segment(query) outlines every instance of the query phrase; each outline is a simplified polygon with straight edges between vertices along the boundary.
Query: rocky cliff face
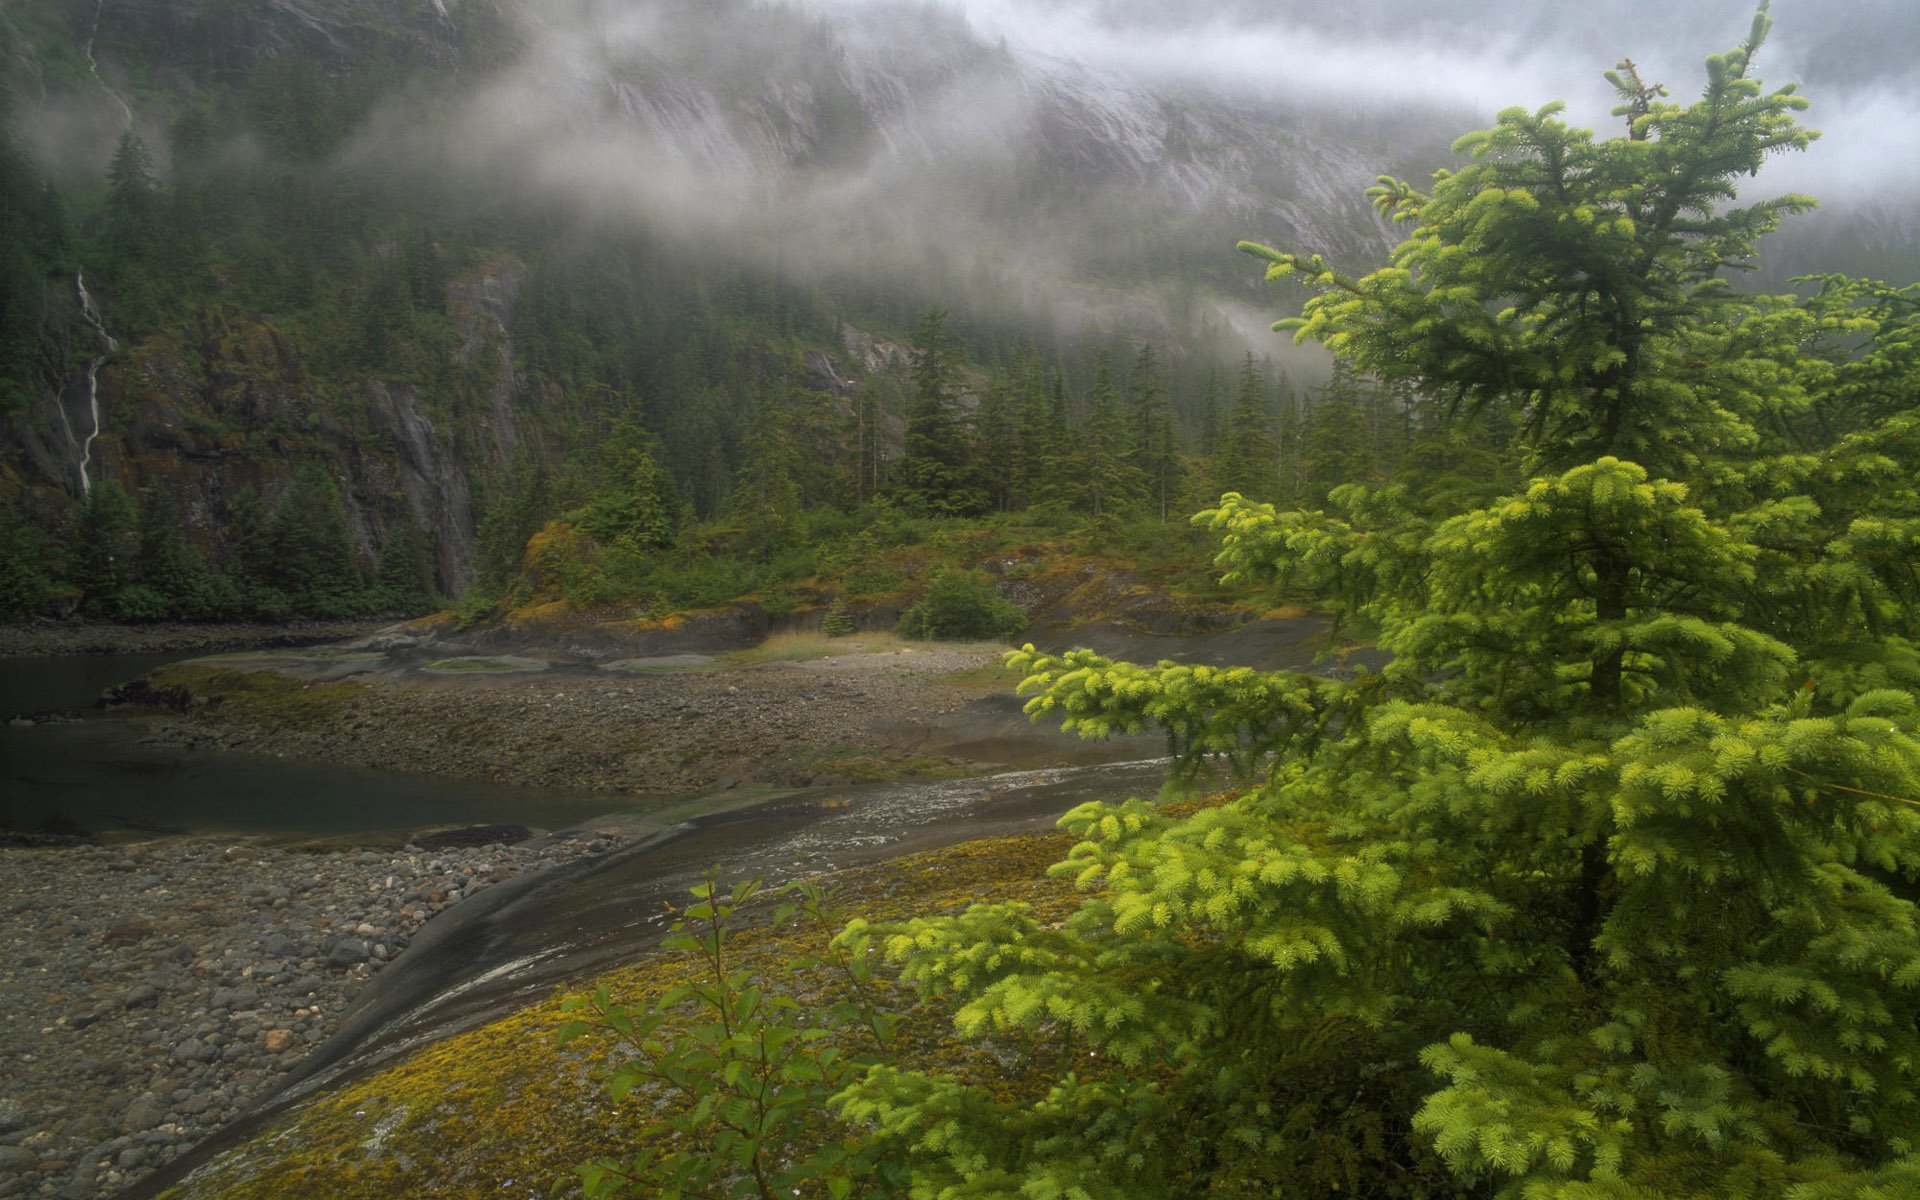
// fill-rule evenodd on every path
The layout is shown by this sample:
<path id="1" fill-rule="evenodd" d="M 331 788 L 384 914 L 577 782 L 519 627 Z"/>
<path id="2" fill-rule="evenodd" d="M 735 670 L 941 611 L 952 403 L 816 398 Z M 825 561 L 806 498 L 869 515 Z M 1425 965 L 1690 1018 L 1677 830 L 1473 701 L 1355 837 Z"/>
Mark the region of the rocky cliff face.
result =
<path id="1" fill-rule="evenodd" d="M 473 581 L 474 480 L 482 471 L 510 461 L 530 419 L 519 414 L 523 389 L 514 368 L 513 321 L 521 264 L 503 257 L 451 283 L 446 290 L 459 340 L 450 350 L 456 383 L 452 391 L 432 392 L 416 383 L 370 377 L 348 392 L 317 378 L 307 363 L 310 346 L 266 317 L 225 309 L 202 309 L 192 329 L 171 330 L 129 342 L 104 359 L 77 337 L 49 356 L 64 363 L 29 411 L 0 418 L 0 430 L 14 449 L 12 473 L 27 515 L 50 525 L 83 496 L 81 464 L 84 453 L 92 477 L 165 494 L 190 536 L 219 560 L 218 532 L 230 522 L 238 495 L 249 488 L 270 507 L 290 485 L 296 460 L 320 456 L 340 487 L 355 543 L 369 567 L 397 523 L 410 522 L 431 534 L 441 586 L 455 595 Z M 86 447 L 92 423 L 88 369 L 97 363 L 98 436 Z M 63 287 L 49 287 L 48 304 L 74 304 Z"/>

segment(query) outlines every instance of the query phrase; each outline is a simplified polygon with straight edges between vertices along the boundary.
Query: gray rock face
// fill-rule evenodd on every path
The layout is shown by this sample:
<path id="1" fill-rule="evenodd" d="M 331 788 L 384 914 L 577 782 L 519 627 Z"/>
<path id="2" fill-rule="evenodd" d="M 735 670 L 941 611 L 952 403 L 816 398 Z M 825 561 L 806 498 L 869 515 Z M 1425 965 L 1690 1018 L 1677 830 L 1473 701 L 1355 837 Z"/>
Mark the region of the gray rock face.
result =
<path id="1" fill-rule="evenodd" d="M 38 1156 L 31 1151 L 19 1146 L 0 1146 L 0 1173 L 24 1172 L 33 1170 L 38 1164 Z"/>

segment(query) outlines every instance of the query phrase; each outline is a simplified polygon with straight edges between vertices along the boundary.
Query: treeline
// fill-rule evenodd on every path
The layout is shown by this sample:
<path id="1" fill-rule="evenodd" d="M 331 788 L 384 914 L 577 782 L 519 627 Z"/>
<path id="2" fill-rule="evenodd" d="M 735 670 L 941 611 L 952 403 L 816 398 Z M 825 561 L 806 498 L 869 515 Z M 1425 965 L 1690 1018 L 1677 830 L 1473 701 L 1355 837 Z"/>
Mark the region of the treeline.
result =
<path id="1" fill-rule="evenodd" d="M 627 602 L 656 615 L 752 595 L 775 612 L 793 601 L 793 584 L 826 575 L 842 595 L 865 596 L 897 590 L 907 581 L 885 565 L 888 550 L 971 529 L 1023 527 L 1049 533 L 1089 534 L 1110 548 L 1155 553 L 1149 542 L 1188 547 L 1187 514 L 1228 492 L 1289 507 L 1322 505 L 1332 489 L 1348 483 L 1391 484 L 1409 471 L 1440 487 L 1451 472 L 1481 484 L 1504 473 L 1506 435 L 1491 422 L 1464 434 L 1439 407 L 1404 388 L 1389 388 L 1338 367 L 1327 384 L 1298 391 L 1248 355 L 1235 373 L 1204 367 L 1170 372 L 1153 344 L 1128 342 L 1049 357 L 1030 347 L 1017 347 L 986 367 L 974 362 L 945 312 L 920 317 L 908 365 L 843 396 L 814 388 L 800 362 L 766 359 L 740 386 L 745 420 L 739 461 L 720 499 L 688 494 L 673 451 L 636 415 L 615 420 L 589 441 L 596 449 L 556 470 L 527 461 L 497 481 L 485 506 L 476 554 L 479 584 L 464 607 L 471 620 L 505 606 L 558 597 L 582 608 Z"/>
<path id="2" fill-rule="evenodd" d="M 216 570 L 181 530 L 180 515 L 164 492 L 146 488 L 134 497 L 110 479 L 92 485 L 69 528 L 50 534 L 0 509 L 0 619 L 19 619 L 52 610 L 123 621 L 329 618 L 418 613 L 438 605 L 431 539 L 415 525 L 396 524 L 370 571 L 356 553 L 338 488 L 322 466 L 307 463 L 277 503 L 269 506 L 249 489 L 236 497 L 234 520 L 226 532 L 227 560 Z"/>

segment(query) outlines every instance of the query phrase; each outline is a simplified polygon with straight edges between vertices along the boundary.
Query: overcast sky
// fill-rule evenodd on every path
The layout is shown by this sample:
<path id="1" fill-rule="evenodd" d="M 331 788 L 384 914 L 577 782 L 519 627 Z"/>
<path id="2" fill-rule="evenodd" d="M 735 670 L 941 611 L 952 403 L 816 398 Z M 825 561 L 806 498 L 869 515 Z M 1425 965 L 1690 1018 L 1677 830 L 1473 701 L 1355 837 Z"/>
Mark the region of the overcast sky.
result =
<path id="1" fill-rule="evenodd" d="M 1699 93 L 1704 57 L 1740 43 L 1753 16 L 1750 0 L 1213 0 L 934 0 L 962 12 L 979 32 L 1024 53 L 1072 59 L 1134 75 L 1208 87 L 1249 98 L 1318 99 L 1335 104 L 1432 103 L 1469 110 L 1483 120 L 1502 107 L 1566 100 L 1575 121 L 1604 129 L 1614 100 L 1600 73 L 1627 55 L 1684 101 Z M 1797 82 L 1815 105 L 1804 120 L 1824 135 L 1813 151 L 1781 160 L 1763 177 L 1766 189 L 1834 193 L 1835 188 L 1920 187 L 1920 0 L 1774 0 L 1774 31 L 1755 67 L 1769 85 Z M 895 0 L 809 0 L 822 11 L 899 3 Z"/>

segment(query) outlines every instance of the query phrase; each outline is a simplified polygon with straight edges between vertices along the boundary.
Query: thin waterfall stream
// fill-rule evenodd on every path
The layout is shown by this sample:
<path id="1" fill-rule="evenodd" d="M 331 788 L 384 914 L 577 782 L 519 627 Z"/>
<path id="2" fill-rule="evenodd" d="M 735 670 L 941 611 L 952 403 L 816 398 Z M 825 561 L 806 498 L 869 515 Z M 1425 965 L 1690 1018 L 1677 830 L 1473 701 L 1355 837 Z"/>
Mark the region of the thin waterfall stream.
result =
<path id="1" fill-rule="evenodd" d="M 93 51 L 104 9 L 105 0 L 97 0 L 95 12 L 86 38 L 82 46 L 83 56 L 96 83 L 113 101 L 122 112 L 124 130 L 131 130 L 134 120 L 130 106 L 100 75 Z"/>
<path id="2" fill-rule="evenodd" d="M 98 396 L 98 372 L 107 355 L 95 355 L 90 359 L 87 371 L 89 408 L 91 419 L 91 429 L 84 441 L 78 444 L 79 455 L 77 464 L 83 496 L 90 494 L 90 479 L 89 470 L 92 444 L 102 432 Z M 84 282 L 84 270 L 76 270 L 76 287 L 82 312 L 88 323 L 104 342 L 109 355 L 118 351 L 118 341 L 105 327 L 102 319 Z M 73 444 L 76 440 L 63 408 L 62 420 L 67 423 L 68 441 Z"/>

